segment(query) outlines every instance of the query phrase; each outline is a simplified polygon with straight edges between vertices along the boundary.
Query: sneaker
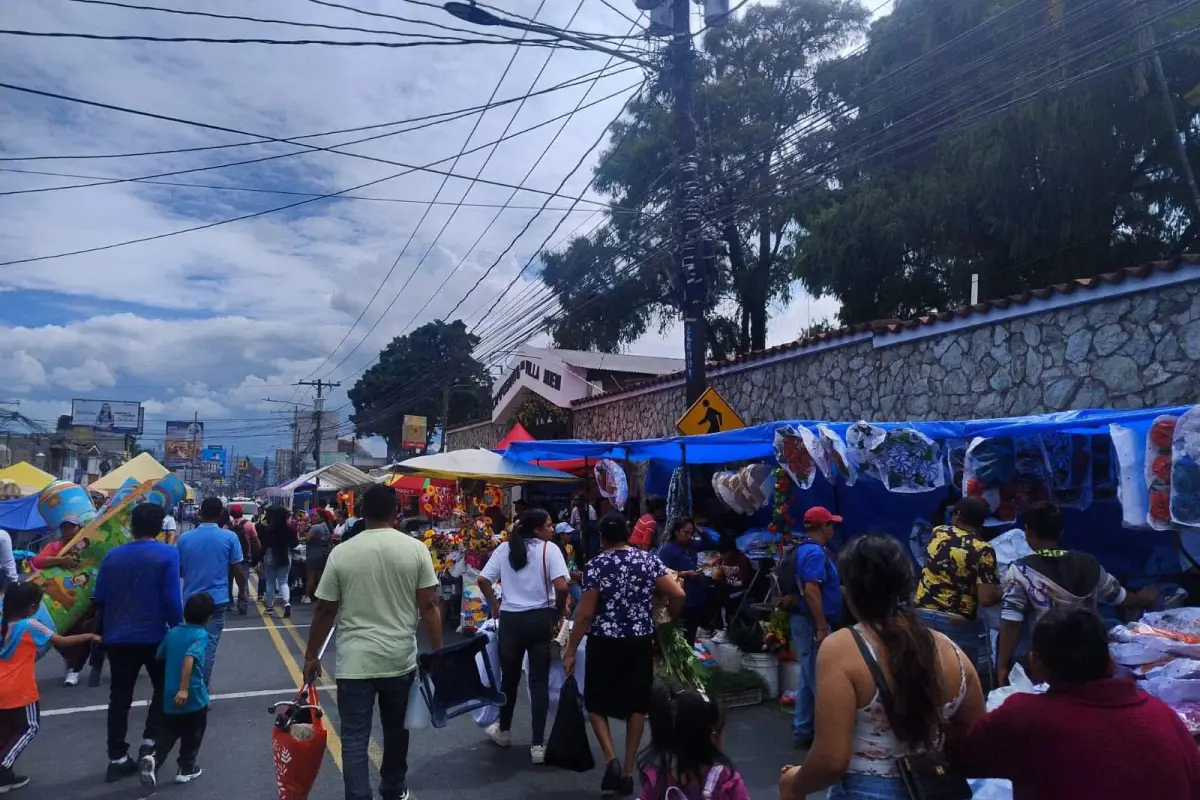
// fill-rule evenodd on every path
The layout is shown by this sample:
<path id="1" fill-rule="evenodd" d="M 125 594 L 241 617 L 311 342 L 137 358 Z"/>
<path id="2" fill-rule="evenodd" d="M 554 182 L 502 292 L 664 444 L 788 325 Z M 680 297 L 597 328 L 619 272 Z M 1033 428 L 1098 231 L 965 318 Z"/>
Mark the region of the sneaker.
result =
<path id="1" fill-rule="evenodd" d="M 489 726 L 485 731 L 489 739 L 497 745 L 506 748 L 511 746 L 511 731 L 501 731 L 498 722 Z"/>
<path id="2" fill-rule="evenodd" d="M 381 794 L 382 800 L 415 800 L 415 797 L 408 788 L 399 792 Z"/>
<path id="3" fill-rule="evenodd" d="M 615 758 L 607 764 L 601 784 L 601 793 L 606 796 L 611 796 L 622 788 L 622 777 L 620 764 Z"/>
<path id="4" fill-rule="evenodd" d="M 192 782 L 201 776 L 203 770 L 195 765 L 187 769 L 181 767 L 174 779 L 175 784 L 184 784 Z"/>
<path id="5" fill-rule="evenodd" d="M 530 749 L 531 761 L 533 764 L 538 765 L 543 764 L 545 760 L 545 746 L 539 745 L 533 745 Z"/>
<path id="6" fill-rule="evenodd" d="M 101 686 L 102 680 L 102 673 L 103 669 L 101 666 L 91 667 L 88 680 L 88 687 L 93 688 Z"/>
<path id="7" fill-rule="evenodd" d="M 108 765 L 105 779 L 107 783 L 115 782 L 138 773 L 139 769 L 137 763 L 127 755 L 121 759 L 114 761 L 110 760 Z"/>
<path id="8" fill-rule="evenodd" d="M 248 616 L 248 606 L 244 605 L 239 605 L 237 609 L 238 615 L 243 616 Z"/>
<path id="9" fill-rule="evenodd" d="M 267 607 L 264 612 L 264 616 L 272 618 L 276 617 L 275 616 L 275 612 L 273 607 Z"/>
<path id="10" fill-rule="evenodd" d="M 80 678 L 80 672 L 76 670 L 72 670 L 68 669 L 65 675 L 63 683 L 64 687 L 73 687 L 78 685 Z"/>
<path id="11" fill-rule="evenodd" d="M 157 784 L 156 777 L 157 766 L 155 758 L 153 754 L 146 754 L 141 757 L 138 762 L 139 779 L 142 786 L 149 788 L 155 788 Z"/>
<path id="12" fill-rule="evenodd" d="M 311 604 L 313 602 L 311 598 L 307 596 L 301 597 L 300 603 L 304 605 Z"/>
<path id="13" fill-rule="evenodd" d="M 727 636 L 725 630 L 720 630 L 715 633 L 712 637 L 711 641 L 715 644 L 722 644 L 727 642 Z"/>
<path id="14" fill-rule="evenodd" d="M 287 619 L 291 617 L 291 612 L 292 608 L 290 603 L 285 603 L 283 611 L 283 618 Z"/>
<path id="15" fill-rule="evenodd" d="M 15 774 L 11 768 L 0 769 L 0 794 L 21 788 L 27 785 L 31 781 L 28 777 Z"/>

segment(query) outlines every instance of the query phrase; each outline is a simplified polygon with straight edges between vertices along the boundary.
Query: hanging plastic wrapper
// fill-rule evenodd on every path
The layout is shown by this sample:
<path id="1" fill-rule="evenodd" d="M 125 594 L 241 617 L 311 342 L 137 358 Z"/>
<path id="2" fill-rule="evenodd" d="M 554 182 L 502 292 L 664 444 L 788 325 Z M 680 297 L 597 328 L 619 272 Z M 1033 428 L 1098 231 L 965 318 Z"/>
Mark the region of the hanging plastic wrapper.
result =
<path id="1" fill-rule="evenodd" d="M 762 464 L 753 464 L 736 471 L 724 471 L 715 473 L 712 480 L 714 491 L 723 504 L 735 512 L 750 516 L 772 500 L 774 479 L 770 468 Z"/>
<path id="2" fill-rule="evenodd" d="M 915 429 L 901 428 L 889 430 L 860 421 L 848 429 L 846 439 L 851 461 L 859 470 L 879 479 L 889 491 L 900 493 L 917 493 L 931 491 L 945 485 L 945 476 L 938 446 L 932 439 Z"/>
<path id="3" fill-rule="evenodd" d="M 783 426 L 776 429 L 774 435 L 774 447 L 776 459 L 780 466 L 801 489 L 810 489 L 815 479 L 816 468 L 809 442 L 813 442 L 815 447 L 815 438 L 812 433 L 802 427 L 798 429 L 792 426 Z"/>
<path id="4" fill-rule="evenodd" d="M 1117 498 L 1121 506 L 1123 528 L 1144 529 L 1148 526 L 1149 508 L 1149 495 L 1145 479 L 1145 460 L 1147 435 L 1145 431 L 1113 423 L 1109 427 L 1113 454 L 1118 466 Z"/>
<path id="5" fill-rule="evenodd" d="M 1145 454 L 1145 481 L 1149 494 L 1148 525 L 1157 530 L 1167 530 L 1171 528 L 1171 517 L 1172 453 L 1178 417 L 1164 415 L 1156 418 L 1152 424 L 1147 438 Z"/>
<path id="6" fill-rule="evenodd" d="M 1058 505 L 1066 508 L 1085 509 L 1092 503 L 1092 472 L 1091 437 L 1085 435 L 1053 432 L 1040 435 L 1049 475 L 1049 487 L 1051 499 Z"/>
<path id="7" fill-rule="evenodd" d="M 1200 406 L 1195 406 L 1180 417 L 1176 425 L 1172 447 L 1172 462 L 1170 478 L 1170 518 L 1175 524 L 1191 527 L 1200 527 Z"/>
<path id="8" fill-rule="evenodd" d="M 954 438 L 946 440 L 943 445 L 945 453 L 947 481 L 949 485 L 960 487 L 964 485 L 963 476 L 967 448 L 970 440 Z"/>
<path id="9" fill-rule="evenodd" d="M 822 466 L 822 470 L 828 479 L 832 482 L 839 478 L 848 486 L 854 485 L 857 480 L 857 472 L 850 460 L 845 444 L 836 432 L 823 423 L 817 425 L 818 446 L 817 450 L 821 455 L 821 460 L 828 466 Z"/>
<path id="10" fill-rule="evenodd" d="M 666 523 L 658 532 L 656 544 L 664 544 L 677 519 L 691 516 L 692 510 L 692 499 L 689 469 L 685 466 L 674 469 L 667 494 Z"/>
<path id="11" fill-rule="evenodd" d="M 602 496 L 610 500 L 617 509 L 623 511 L 627 504 L 629 492 L 627 478 L 624 470 L 617 462 L 610 459 L 602 459 L 597 463 L 594 471 L 598 488 Z"/>
<path id="12" fill-rule="evenodd" d="M 859 473 L 868 475 L 882 482 L 883 478 L 880 462 L 879 453 L 886 439 L 886 431 L 882 428 L 866 422 L 859 422 L 847 428 L 846 443 L 850 462 Z"/>

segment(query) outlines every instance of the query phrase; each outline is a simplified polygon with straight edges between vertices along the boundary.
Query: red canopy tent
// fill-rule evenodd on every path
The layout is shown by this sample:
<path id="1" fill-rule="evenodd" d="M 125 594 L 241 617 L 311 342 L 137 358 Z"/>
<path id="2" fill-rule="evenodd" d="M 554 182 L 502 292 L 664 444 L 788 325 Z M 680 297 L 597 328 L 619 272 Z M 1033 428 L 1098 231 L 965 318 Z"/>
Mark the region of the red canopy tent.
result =
<path id="1" fill-rule="evenodd" d="M 539 460 L 534 462 L 538 465 L 574 474 L 581 475 L 586 470 L 595 466 L 595 462 L 583 459 L 572 459 L 551 461 Z M 511 443 L 516 442 L 537 441 L 520 422 L 516 422 L 505 437 L 497 444 L 495 450 L 501 453 L 505 452 Z"/>
<path id="2" fill-rule="evenodd" d="M 432 478 L 414 475 L 398 475 L 389 481 L 388 485 L 399 493 L 406 495 L 420 495 L 423 491 L 426 481 L 435 486 L 454 487 L 454 481 Z"/>

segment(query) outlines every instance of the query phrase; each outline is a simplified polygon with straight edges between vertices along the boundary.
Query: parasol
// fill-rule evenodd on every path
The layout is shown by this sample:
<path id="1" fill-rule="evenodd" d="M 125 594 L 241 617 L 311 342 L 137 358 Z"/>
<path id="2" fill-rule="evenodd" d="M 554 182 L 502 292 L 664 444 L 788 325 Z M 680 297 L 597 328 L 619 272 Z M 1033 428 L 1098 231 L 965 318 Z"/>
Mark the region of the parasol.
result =
<path id="1" fill-rule="evenodd" d="M 505 457 L 490 450 L 478 448 L 452 451 L 416 457 L 390 465 L 390 471 L 434 478 L 455 479 L 476 479 L 495 485 L 506 485 L 535 482 L 576 483 L 580 478 L 565 472 Z"/>

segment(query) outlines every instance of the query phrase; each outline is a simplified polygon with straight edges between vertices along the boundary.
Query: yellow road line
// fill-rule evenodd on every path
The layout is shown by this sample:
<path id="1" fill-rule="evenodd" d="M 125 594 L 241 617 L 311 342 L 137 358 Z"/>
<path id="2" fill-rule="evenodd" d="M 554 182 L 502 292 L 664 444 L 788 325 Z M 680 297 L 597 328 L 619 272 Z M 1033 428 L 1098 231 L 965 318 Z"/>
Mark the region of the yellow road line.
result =
<path id="1" fill-rule="evenodd" d="M 289 619 L 281 619 L 277 622 L 286 629 L 296 643 L 302 653 L 306 651 L 307 646 L 307 642 L 303 640 L 298 630 Z M 368 743 L 368 754 L 371 760 L 377 768 L 381 768 L 382 756 L 382 751 L 372 738 Z"/>

